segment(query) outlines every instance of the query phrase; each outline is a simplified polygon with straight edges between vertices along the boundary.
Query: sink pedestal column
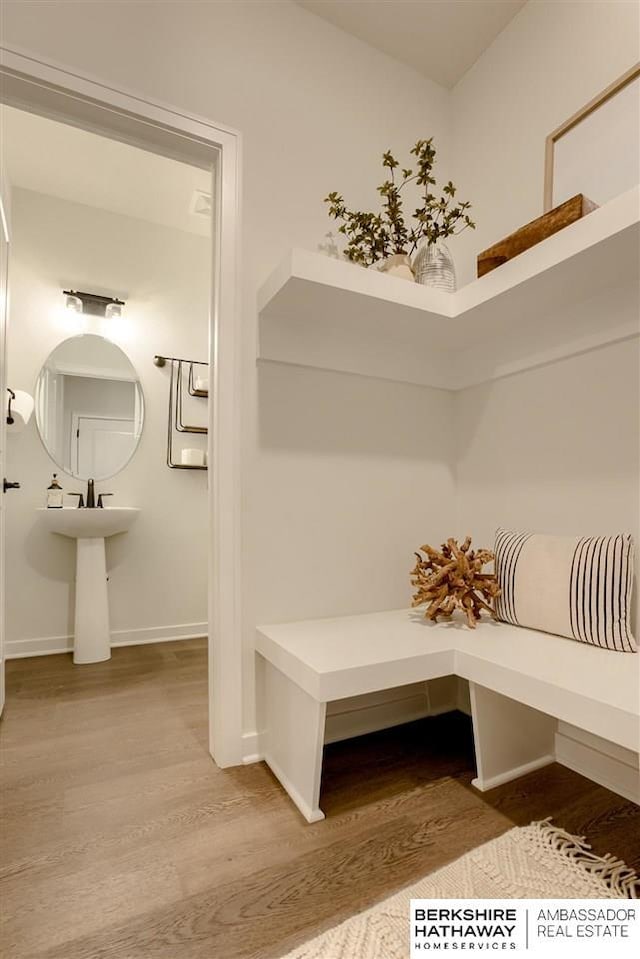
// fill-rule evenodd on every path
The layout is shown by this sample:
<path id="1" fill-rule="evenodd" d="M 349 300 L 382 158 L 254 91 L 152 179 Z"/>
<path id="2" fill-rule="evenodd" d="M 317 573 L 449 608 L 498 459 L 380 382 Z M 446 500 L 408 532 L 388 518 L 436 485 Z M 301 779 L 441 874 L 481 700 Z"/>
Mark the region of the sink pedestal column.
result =
<path id="1" fill-rule="evenodd" d="M 111 657 L 105 550 L 105 542 L 103 536 L 92 538 L 78 538 L 77 543 L 74 650 L 73 659 L 74 663 L 83 664 L 105 661 Z"/>

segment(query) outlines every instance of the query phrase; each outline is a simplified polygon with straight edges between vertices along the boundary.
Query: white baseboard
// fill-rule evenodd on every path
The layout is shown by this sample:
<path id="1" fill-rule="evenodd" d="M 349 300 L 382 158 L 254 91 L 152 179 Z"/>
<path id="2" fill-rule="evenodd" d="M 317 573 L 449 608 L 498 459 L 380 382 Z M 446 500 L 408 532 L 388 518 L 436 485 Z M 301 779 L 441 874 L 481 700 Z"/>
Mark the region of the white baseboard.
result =
<path id="1" fill-rule="evenodd" d="M 564 722 L 559 722 L 555 740 L 556 761 L 640 806 L 640 771 L 638 754 L 610 742 Z"/>
<path id="2" fill-rule="evenodd" d="M 427 717 L 453 711 L 457 708 L 457 686 L 455 677 L 444 678 L 336 701 L 327 704 L 325 735 L 325 744 L 341 741 Z M 250 764 L 264 759 L 260 734 L 257 730 L 243 734 L 242 764 Z"/>
<path id="3" fill-rule="evenodd" d="M 270 756 L 265 756 L 265 761 L 308 823 L 314 823 L 325 819 L 324 813 L 319 809 L 312 809 L 302 797 L 296 788 L 290 780 L 283 772 L 275 761 Z"/>
<path id="4" fill-rule="evenodd" d="M 242 739 L 242 763 L 246 765 L 261 761 L 263 758 L 261 743 L 261 736 L 259 732 L 255 731 L 243 734 Z"/>
<path id="5" fill-rule="evenodd" d="M 208 635 L 208 623 L 190 623 L 186 624 L 140 628 L 129 630 L 117 630 L 111 632 L 111 646 L 116 647 L 148 644 L 198 638 Z M 18 640 L 8 640 L 5 644 L 5 654 L 7 659 L 22 658 L 73 652 L 73 636 L 64 636 L 46 637 Z"/>
<path id="6" fill-rule="evenodd" d="M 446 677 L 436 685 L 420 684 L 330 703 L 327 710 L 325 743 L 335 742 L 426 717 L 455 710 L 470 714 L 468 682 L 459 679 L 447 687 L 450 677 Z M 487 781 L 474 780 L 473 784 L 483 792 L 555 761 L 590 779 L 631 801 L 640 804 L 640 774 L 639 755 L 564 722 L 559 722 L 555 740 L 554 755 L 545 756 L 527 765 Z M 263 759 L 259 733 L 254 731 L 243 736 L 243 763 L 248 764 Z"/>
<path id="7" fill-rule="evenodd" d="M 341 741 L 423 718 L 430 714 L 426 697 L 422 694 L 361 707 L 326 716 L 325 735 L 325 744 Z"/>
<path id="8" fill-rule="evenodd" d="M 325 729 L 325 744 L 336 742 L 455 710 L 457 689 L 455 677 L 443 677 L 438 679 L 336 701 L 328 704 Z"/>
<path id="9" fill-rule="evenodd" d="M 546 755 L 499 774 L 495 776 L 484 779 L 477 777 L 471 780 L 471 785 L 483 792 L 512 781 L 539 769 L 551 764 L 555 761 L 555 755 Z"/>
<path id="10" fill-rule="evenodd" d="M 638 754 L 610 742 L 560 720 L 555 737 L 554 749 L 555 761 L 563 765 L 631 801 L 640 804 L 640 774 Z M 459 678 L 457 709 L 470 714 L 468 684 Z M 473 782 L 481 789 L 488 789 L 500 783 L 492 780 L 490 784 Z"/>

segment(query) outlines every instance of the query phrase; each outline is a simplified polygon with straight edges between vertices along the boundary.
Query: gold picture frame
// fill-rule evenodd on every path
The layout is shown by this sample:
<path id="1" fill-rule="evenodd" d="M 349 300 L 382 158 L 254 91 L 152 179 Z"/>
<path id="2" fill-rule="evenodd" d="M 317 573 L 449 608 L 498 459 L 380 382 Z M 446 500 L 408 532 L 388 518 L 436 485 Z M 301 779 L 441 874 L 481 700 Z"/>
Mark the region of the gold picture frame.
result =
<path id="1" fill-rule="evenodd" d="M 553 205 L 554 147 L 557 141 L 592 113 L 640 76 L 640 62 L 638 62 L 608 86 L 584 106 L 565 121 L 546 137 L 545 145 L 544 196 L 543 200 L 544 212 L 551 210 Z"/>

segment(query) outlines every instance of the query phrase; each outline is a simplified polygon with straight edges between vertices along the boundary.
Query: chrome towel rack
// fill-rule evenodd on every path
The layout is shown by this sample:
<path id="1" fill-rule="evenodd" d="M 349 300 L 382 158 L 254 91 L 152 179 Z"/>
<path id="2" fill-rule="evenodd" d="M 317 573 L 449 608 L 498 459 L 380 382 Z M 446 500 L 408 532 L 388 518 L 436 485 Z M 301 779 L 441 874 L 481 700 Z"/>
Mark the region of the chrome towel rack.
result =
<path id="1" fill-rule="evenodd" d="M 207 470 L 207 465 L 191 465 L 174 462 L 173 453 L 174 433 L 188 433 L 205 435 L 209 432 L 207 427 L 188 425 L 183 422 L 183 370 L 186 365 L 189 369 L 187 387 L 187 392 L 193 397 L 208 398 L 209 390 L 195 389 L 194 367 L 203 366 L 208 368 L 209 364 L 205 362 L 156 354 L 153 359 L 154 365 L 160 368 L 164 368 L 168 362 L 170 367 L 169 402 L 167 428 L 167 466 L 172 469 L 191 470 Z"/>

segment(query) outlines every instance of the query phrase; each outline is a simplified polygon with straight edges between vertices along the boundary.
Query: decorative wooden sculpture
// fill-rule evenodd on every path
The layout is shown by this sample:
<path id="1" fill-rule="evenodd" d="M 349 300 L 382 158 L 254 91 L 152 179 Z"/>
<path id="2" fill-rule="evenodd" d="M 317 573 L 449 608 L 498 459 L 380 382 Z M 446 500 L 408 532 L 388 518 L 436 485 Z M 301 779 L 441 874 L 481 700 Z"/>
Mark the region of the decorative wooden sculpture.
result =
<path id="1" fill-rule="evenodd" d="M 436 623 L 440 616 L 448 618 L 457 607 L 465 612 L 469 627 L 474 628 L 484 609 L 495 619 L 496 614 L 489 602 L 501 593 L 496 578 L 492 573 L 482 573 L 482 567 L 494 559 L 494 553 L 488 549 L 470 550 L 471 539 L 468 535 L 461 546 L 452 537 L 438 550 L 428 545 L 420 546 L 420 552 L 425 554 L 425 559 L 416 551 L 417 562 L 411 574 L 411 581 L 416 590 L 412 603 L 413 607 L 429 603 L 424 617 Z"/>

